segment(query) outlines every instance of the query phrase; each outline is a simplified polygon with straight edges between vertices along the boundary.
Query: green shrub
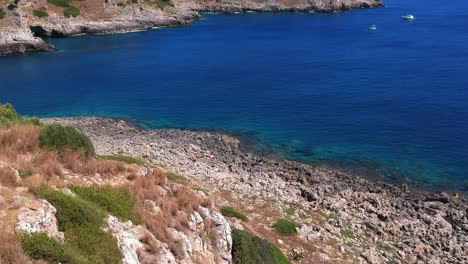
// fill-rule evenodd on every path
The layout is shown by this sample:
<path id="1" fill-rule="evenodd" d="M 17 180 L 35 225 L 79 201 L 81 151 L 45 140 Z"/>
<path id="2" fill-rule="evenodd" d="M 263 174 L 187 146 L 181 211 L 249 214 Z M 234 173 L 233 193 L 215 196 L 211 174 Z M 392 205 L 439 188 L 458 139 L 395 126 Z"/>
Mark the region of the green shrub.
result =
<path id="1" fill-rule="evenodd" d="M 155 3 L 158 7 L 159 8 L 163 10 L 164 8 L 168 7 L 173 6 L 173 5 L 170 0 L 155 0 Z"/>
<path id="2" fill-rule="evenodd" d="M 28 125 L 26 124 L 35 125 L 41 125 L 41 123 L 39 119 L 34 117 L 33 118 L 29 118 L 21 117 L 16 111 L 11 104 L 7 103 L 8 104 L 0 104 L 0 126 L 22 125 Z"/>
<path id="3" fill-rule="evenodd" d="M 24 169 L 19 169 L 18 172 L 19 176 L 23 179 L 29 178 L 31 175 L 29 171 Z"/>
<path id="4" fill-rule="evenodd" d="M 7 9 L 8 7 L 8 10 L 12 11 L 16 9 L 18 7 L 17 4 L 13 3 L 9 3 L 11 4 L 8 4 Z"/>
<path id="5" fill-rule="evenodd" d="M 131 220 L 134 222 L 139 222 L 139 219 L 136 218 L 134 212 L 136 199 L 134 197 L 127 188 L 101 187 L 89 187 L 71 186 L 71 190 L 80 197 L 85 200 L 95 204 L 108 213 L 119 218 L 124 221 Z"/>
<path id="6" fill-rule="evenodd" d="M 77 197 L 73 197 L 56 190 L 47 187 L 41 189 L 39 192 L 39 196 L 52 204 L 57 210 L 56 218 L 57 217 L 60 230 L 64 231 L 78 227 L 85 226 L 91 226 L 100 227 L 103 222 L 104 213 L 95 205 Z"/>
<path id="7" fill-rule="evenodd" d="M 220 209 L 222 210 L 221 211 L 222 215 L 229 217 L 234 217 L 239 219 L 243 221 L 247 221 L 248 219 L 245 215 L 239 212 L 235 209 L 231 207 L 224 207 Z"/>
<path id="8" fill-rule="evenodd" d="M 0 9 L 0 20 L 5 18 L 6 17 L 6 13 L 1 7 Z"/>
<path id="9" fill-rule="evenodd" d="M 174 173 L 168 173 L 167 175 L 167 179 L 169 180 L 183 184 L 187 184 L 189 181 L 188 179 L 181 175 Z"/>
<path id="10" fill-rule="evenodd" d="M 54 124 L 45 126 L 41 129 L 39 138 L 41 146 L 49 149 L 59 151 L 70 150 L 83 152 L 87 156 L 89 157 L 94 155 L 94 148 L 92 143 L 90 139 L 84 134 L 72 127 Z"/>
<path id="11" fill-rule="evenodd" d="M 232 233 L 233 242 L 232 251 L 233 260 L 234 264 L 292 264 L 281 252 L 278 248 L 269 242 L 252 235 L 245 231 L 235 229 Z"/>
<path id="12" fill-rule="evenodd" d="M 196 187 L 192 188 L 194 191 L 201 192 L 205 194 L 207 196 L 209 195 L 209 191 L 207 189 L 200 187 Z"/>
<path id="13" fill-rule="evenodd" d="M 343 236 L 351 238 L 354 238 L 354 232 L 350 229 L 346 229 L 344 228 L 340 230 L 340 234 Z"/>
<path id="14" fill-rule="evenodd" d="M 41 18 L 47 17 L 50 15 L 44 10 L 34 10 L 33 13 L 34 16 Z"/>
<path id="15" fill-rule="evenodd" d="M 32 248 L 24 251 L 37 259 L 42 259 L 54 263 L 92 264 L 97 263 L 121 263 L 121 254 L 117 242 L 110 233 L 105 232 L 101 229 L 103 222 L 103 218 L 106 214 L 103 209 L 95 204 L 80 197 L 79 195 L 75 196 L 66 195 L 60 191 L 45 187 L 39 191 L 39 196 L 50 202 L 57 210 L 56 216 L 58 221 L 59 230 L 64 232 L 65 238 L 64 244 L 57 248 L 55 244 L 47 240 L 47 247 L 44 251 L 41 245 L 35 246 L 27 243 L 23 243 L 24 248 Z M 123 198 L 119 198 L 115 203 L 122 202 Z M 78 189 L 72 188 L 76 191 Z"/>
<path id="16" fill-rule="evenodd" d="M 121 155 L 101 155 L 103 156 L 99 156 L 99 158 L 107 160 L 110 160 L 123 162 L 129 164 L 133 164 L 142 165 L 145 163 L 144 160 L 137 158 L 129 156 Z"/>
<path id="17" fill-rule="evenodd" d="M 71 0 L 47 0 L 48 3 L 58 6 L 63 7 L 69 7 L 71 2 Z"/>
<path id="18" fill-rule="evenodd" d="M 297 223 L 292 222 L 284 219 L 280 219 L 273 225 L 273 229 L 274 227 L 278 233 L 286 235 L 292 235 L 297 233 L 296 228 L 297 227 L 301 227 L 301 225 Z"/>
<path id="19" fill-rule="evenodd" d="M 47 262 L 54 263 L 65 262 L 66 260 L 64 248 L 54 239 L 49 237 L 46 233 L 34 233 L 30 235 L 25 234 L 20 237 L 20 241 L 24 252 L 34 259 L 39 260 L 39 259 L 49 261 Z"/>
<path id="20" fill-rule="evenodd" d="M 78 227 L 66 231 L 65 235 L 68 251 L 74 252 L 74 258 L 85 258 L 87 263 L 105 263 L 114 264 L 121 263 L 122 256 L 120 250 L 116 241 L 111 234 L 106 232 L 99 228 L 89 227 Z"/>
<path id="21" fill-rule="evenodd" d="M 72 6 L 71 6 L 64 8 L 64 13 L 65 17 L 76 17 L 80 15 L 81 13 L 80 9 L 76 7 Z"/>

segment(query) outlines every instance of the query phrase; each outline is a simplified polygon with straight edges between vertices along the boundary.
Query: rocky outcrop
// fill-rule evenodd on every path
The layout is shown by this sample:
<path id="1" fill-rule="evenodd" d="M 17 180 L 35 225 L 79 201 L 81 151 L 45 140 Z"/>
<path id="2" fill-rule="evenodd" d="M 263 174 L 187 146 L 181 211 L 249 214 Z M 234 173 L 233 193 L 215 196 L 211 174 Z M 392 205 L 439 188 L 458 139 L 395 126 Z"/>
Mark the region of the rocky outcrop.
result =
<path id="1" fill-rule="evenodd" d="M 0 28 L 0 55 L 5 55 L 21 53 L 43 51 L 48 51 L 55 50 L 53 46 L 44 42 L 41 38 L 34 37 L 30 29 L 29 28 L 12 27 L 8 28 Z"/>
<path id="2" fill-rule="evenodd" d="M 226 219 L 222 216 L 219 212 L 211 211 L 207 208 L 201 208 L 202 216 L 206 219 L 211 221 L 218 234 L 216 241 L 216 246 L 219 259 L 218 259 L 217 263 L 231 263 L 232 257 L 231 251 L 232 249 L 232 235 L 230 226 Z"/>
<path id="3" fill-rule="evenodd" d="M 298 222 L 304 221 L 304 216 L 312 210 L 323 212 L 323 222 L 305 225 L 298 230 L 299 236 L 312 243 L 326 241 L 337 241 L 339 252 L 352 253 L 366 263 L 384 263 L 392 261 L 396 263 L 468 263 L 468 202 L 460 195 L 452 195 L 445 193 L 433 193 L 412 188 L 373 181 L 358 176 L 330 170 L 321 167 L 286 160 L 272 159 L 244 153 L 222 134 L 195 131 L 167 130 L 144 131 L 130 126 L 125 121 L 97 118 L 72 118 L 68 119 L 46 119 L 46 123 L 60 123 L 76 127 L 90 136 L 99 154 L 124 153 L 135 156 L 144 156 L 155 161 L 166 169 L 206 181 L 211 189 L 228 190 L 241 196 L 252 196 L 268 201 L 277 200 L 284 201 L 283 206 L 292 203 L 299 204 L 307 210 L 295 216 Z M 220 233 L 226 232 L 225 240 L 216 243 L 227 252 L 230 247 L 227 223 L 211 214 L 212 221 L 221 228 Z M 201 210 L 200 214 L 203 218 L 208 214 Z"/>
<path id="4" fill-rule="evenodd" d="M 168 228 L 168 233 L 171 239 L 175 244 L 172 248 L 158 240 L 145 227 L 133 225 L 131 221 L 123 222 L 119 221 L 116 217 L 110 216 L 105 219 L 103 230 L 112 234 L 116 239 L 123 255 L 122 263 L 127 264 L 151 263 L 162 264 L 178 263 L 183 264 L 204 263 L 208 264 L 223 263 L 231 263 L 231 247 L 232 243 L 231 230 L 223 216 L 218 213 L 207 208 L 202 208 L 203 217 L 196 211 L 189 217 L 188 222 L 189 229 L 182 231 L 172 228 Z M 205 235 L 205 221 L 213 225 L 217 233 L 216 245 L 213 247 L 208 239 Z M 151 250 L 148 244 L 149 240 L 153 246 L 157 247 L 157 250 Z"/>
<path id="5" fill-rule="evenodd" d="M 142 226 L 135 226 L 131 221 L 123 222 L 113 216 L 109 216 L 104 221 L 104 231 L 111 233 L 116 239 L 123 256 L 122 263 L 125 264 L 133 264 L 146 263 L 150 258 L 158 261 L 153 263 L 161 263 L 167 264 L 176 262 L 175 258 L 164 243 L 159 242 L 160 248 L 159 252 L 155 254 L 151 254 L 145 253 L 146 246 L 142 241 L 147 240 L 150 236 L 155 242 L 156 240 L 154 237 L 147 229 Z M 140 261 L 140 257 L 143 261 Z"/>
<path id="6" fill-rule="evenodd" d="M 17 217 L 18 219 L 18 223 L 16 227 L 18 231 L 30 234 L 35 233 L 45 233 L 52 237 L 62 242 L 64 238 L 64 234 L 58 230 L 57 219 L 55 218 L 56 210 L 50 203 L 45 200 L 30 200 L 21 208 L 19 213 Z"/>

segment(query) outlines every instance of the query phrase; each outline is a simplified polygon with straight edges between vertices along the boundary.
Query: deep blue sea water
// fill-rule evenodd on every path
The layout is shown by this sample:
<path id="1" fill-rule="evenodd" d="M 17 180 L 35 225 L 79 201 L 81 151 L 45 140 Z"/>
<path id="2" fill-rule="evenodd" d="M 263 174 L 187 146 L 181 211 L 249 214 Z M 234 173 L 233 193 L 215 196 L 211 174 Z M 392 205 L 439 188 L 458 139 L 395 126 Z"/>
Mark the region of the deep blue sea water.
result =
<path id="1" fill-rule="evenodd" d="M 183 128 L 222 129 L 253 135 L 261 142 L 291 158 L 359 169 L 364 168 L 388 181 L 406 181 L 414 184 L 437 189 L 468 189 L 468 2 L 461 0 L 445 2 L 430 0 L 397 1 L 386 0 L 386 8 L 366 9 L 330 14 L 287 13 L 277 14 L 207 15 L 191 27 L 173 28 L 110 36 L 89 36 L 49 40 L 59 48 L 58 52 L 0 58 L 0 101 L 13 103 L 21 114 L 44 116 L 70 116 L 93 115 L 136 119 L 146 128 L 178 127 Z M 415 21 L 402 21 L 401 15 L 415 14 Z M 367 28 L 374 23 L 378 29 L 372 32 Z"/>

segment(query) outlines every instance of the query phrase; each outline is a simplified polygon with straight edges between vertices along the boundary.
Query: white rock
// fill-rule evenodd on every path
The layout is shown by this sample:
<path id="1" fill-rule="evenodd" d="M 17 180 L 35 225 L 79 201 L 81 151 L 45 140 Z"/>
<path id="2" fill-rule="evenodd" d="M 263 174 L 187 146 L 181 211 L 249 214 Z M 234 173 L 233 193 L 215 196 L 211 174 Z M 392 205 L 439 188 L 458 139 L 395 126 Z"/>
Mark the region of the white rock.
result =
<path id="1" fill-rule="evenodd" d="M 56 210 L 50 203 L 45 200 L 31 200 L 21 208 L 19 213 L 17 217 L 18 219 L 18 223 L 16 227 L 17 230 L 28 234 L 41 232 L 46 233 L 50 236 L 58 240 L 63 241 L 64 237 L 63 233 L 58 231 L 57 220 L 55 217 Z"/>

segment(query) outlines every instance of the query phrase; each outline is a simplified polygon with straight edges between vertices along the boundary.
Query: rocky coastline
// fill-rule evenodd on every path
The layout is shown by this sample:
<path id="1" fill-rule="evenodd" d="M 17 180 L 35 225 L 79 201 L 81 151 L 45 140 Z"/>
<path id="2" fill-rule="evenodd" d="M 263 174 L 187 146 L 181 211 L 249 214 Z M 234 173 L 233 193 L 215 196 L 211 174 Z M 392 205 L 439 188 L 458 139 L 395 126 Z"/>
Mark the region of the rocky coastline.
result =
<path id="1" fill-rule="evenodd" d="M 343 0 L 333 1 L 317 0 L 313 1 L 293 0 L 276 0 L 272 1 L 258 0 L 241 1 L 237 0 L 213 1 L 183 0 L 163 1 L 168 3 L 167 6 L 162 7 L 145 0 L 134 1 L 130 4 L 120 0 L 76 1 L 72 3 L 82 10 L 80 15 L 76 17 L 64 17 L 62 9 L 52 5 L 47 0 L 19 0 L 16 8 L 11 10 L 7 8 L 9 1 L 0 1 L 5 18 L 0 19 L 0 55 L 5 55 L 37 51 L 49 51 L 55 49 L 50 45 L 45 43 L 42 38 L 53 37 L 66 37 L 87 34 L 111 34 L 138 31 L 162 27 L 190 25 L 193 20 L 199 19 L 204 12 L 230 13 L 251 12 L 331 12 L 361 8 L 369 8 L 382 6 L 381 0 Z M 33 12 L 44 9 L 48 12 L 46 17 L 36 17 Z"/>
<path id="2" fill-rule="evenodd" d="M 306 259 L 298 263 L 337 263 L 329 257 L 336 252 L 343 257 L 350 257 L 363 263 L 468 263 L 468 204 L 465 198 L 458 194 L 436 193 L 416 190 L 405 185 L 398 186 L 369 180 L 316 166 L 285 160 L 269 159 L 240 151 L 240 142 L 236 138 L 218 133 L 178 130 L 143 130 L 136 128 L 121 120 L 89 117 L 81 118 L 58 118 L 44 119 L 44 123 L 58 123 L 75 127 L 87 134 L 92 140 L 99 154 L 116 154 L 120 153 L 144 158 L 165 169 L 176 172 L 196 180 L 209 191 L 228 191 L 233 193 L 235 201 L 254 212 L 264 204 L 277 208 L 278 215 L 286 215 L 297 220 L 303 225 L 297 232 L 306 245 L 311 244 L 321 248 L 319 253 L 314 253 L 314 261 Z M 315 221 L 318 214 L 325 217 L 320 221 Z M 290 212 L 292 204 L 298 210 Z"/>

